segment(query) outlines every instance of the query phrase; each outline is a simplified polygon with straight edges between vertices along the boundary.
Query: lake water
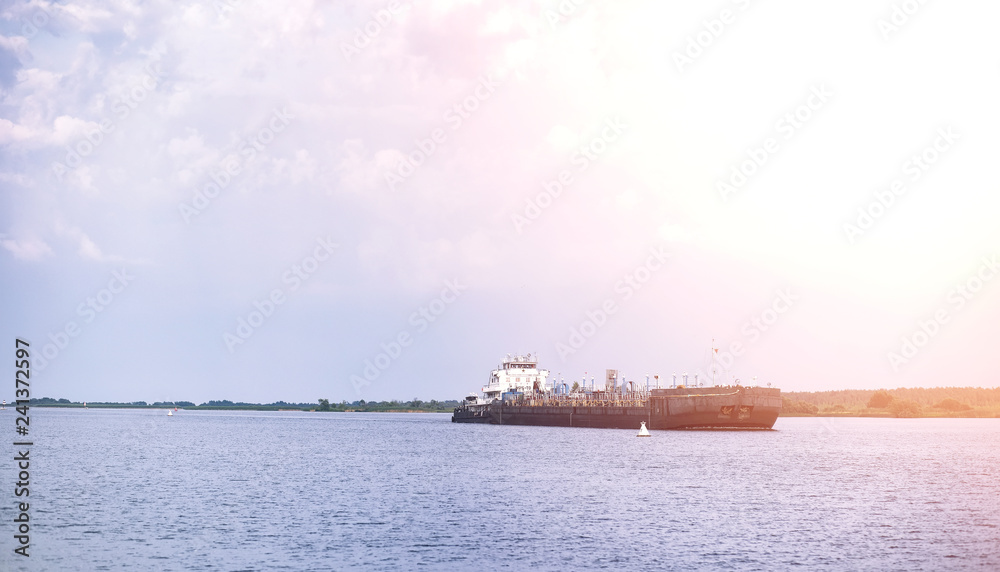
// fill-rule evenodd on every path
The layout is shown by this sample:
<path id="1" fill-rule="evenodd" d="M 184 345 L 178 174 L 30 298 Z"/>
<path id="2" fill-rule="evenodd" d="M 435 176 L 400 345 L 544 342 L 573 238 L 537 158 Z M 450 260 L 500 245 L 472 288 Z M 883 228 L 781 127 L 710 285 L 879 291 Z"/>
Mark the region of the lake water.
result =
<path id="1" fill-rule="evenodd" d="M 852 419 L 780 418 L 772 431 L 654 431 L 650 439 L 636 439 L 635 431 L 451 424 L 447 414 L 401 414 L 181 411 L 169 418 L 164 410 L 31 409 L 31 557 L 13 555 L 13 438 L 4 438 L 0 488 L 8 502 L 0 503 L 0 570 L 243 570 L 434 569 L 583 570 L 587 569 L 878 570 L 1000 569 L 1000 419 Z M 4 435 L 13 436 L 13 411 L 0 412 Z"/>

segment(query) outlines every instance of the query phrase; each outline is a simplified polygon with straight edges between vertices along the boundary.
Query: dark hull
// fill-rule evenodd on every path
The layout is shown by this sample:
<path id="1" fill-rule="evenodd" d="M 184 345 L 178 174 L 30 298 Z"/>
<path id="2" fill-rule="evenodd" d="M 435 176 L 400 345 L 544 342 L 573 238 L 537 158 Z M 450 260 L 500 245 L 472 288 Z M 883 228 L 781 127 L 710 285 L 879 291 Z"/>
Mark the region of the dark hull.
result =
<path id="1" fill-rule="evenodd" d="M 780 391 L 763 388 L 737 388 L 721 393 L 715 388 L 685 390 L 654 390 L 652 395 L 639 400 L 631 400 L 628 405 L 618 405 L 613 402 L 581 404 L 570 400 L 554 403 L 550 400 L 523 400 L 519 402 L 496 402 L 490 405 L 483 416 L 482 409 L 475 415 L 461 407 L 456 409 L 451 421 L 516 425 L 638 429 L 643 421 L 649 429 L 688 429 L 705 428 L 772 429 L 780 411 L 781 404 Z"/>
<path id="2" fill-rule="evenodd" d="M 459 407 L 454 410 L 452 422 L 459 423 L 491 423 L 491 418 L 488 411 L 484 409 L 472 410 L 463 407 Z"/>
<path id="3" fill-rule="evenodd" d="M 498 408 L 496 412 L 491 412 L 490 423 L 505 425 L 527 425 L 606 428 L 639 429 L 641 422 L 645 422 L 648 429 L 723 428 L 768 429 L 772 428 L 778 416 L 778 410 L 764 411 L 757 411 L 743 419 L 720 415 L 714 412 L 708 412 L 665 415 L 651 415 L 649 408 L 591 407 L 544 408 L 550 411 L 536 411 L 541 408 L 515 407 Z"/>

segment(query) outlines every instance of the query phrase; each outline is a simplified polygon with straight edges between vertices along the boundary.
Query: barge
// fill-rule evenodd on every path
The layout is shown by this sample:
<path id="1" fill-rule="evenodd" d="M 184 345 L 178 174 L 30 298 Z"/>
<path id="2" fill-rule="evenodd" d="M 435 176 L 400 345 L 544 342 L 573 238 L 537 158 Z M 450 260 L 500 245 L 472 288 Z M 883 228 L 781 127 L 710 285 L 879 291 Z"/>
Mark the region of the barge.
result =
<path id="1" fill-rule="evenodd" d="M 735 385 L 690 388 L 679 384 L 669 388 L 650 387 L 648 376 L 645 385 L 620 379 L 617 370 L 606 370 L 605 388 L 596 390 L 592 376 L 589 388 L 585 376 L 581 385 L 578 381 L 571 389 L 565 382 L 548 382 L 549 371 L 537 368 L 537 360 L 528 356 L 508 356 L 492 374 L 481 395 L 471 394 L 453 411 L 452 422 L 496 424 L 638 429 L 643 421 L 648 429 L 771 429 L 781 410 L 780 388 Z"/>

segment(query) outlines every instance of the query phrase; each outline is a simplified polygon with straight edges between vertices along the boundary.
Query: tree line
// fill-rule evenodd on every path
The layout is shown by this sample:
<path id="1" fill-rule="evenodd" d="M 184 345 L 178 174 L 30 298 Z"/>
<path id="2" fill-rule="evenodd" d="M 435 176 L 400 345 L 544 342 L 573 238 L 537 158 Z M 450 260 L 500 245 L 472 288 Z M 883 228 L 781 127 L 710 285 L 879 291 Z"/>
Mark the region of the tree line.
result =
<path id="1" fill-rule="evenodd" d="M 434 400 L 425 401 L 415 398 L 409 401 L 392 400 L 388 401 L 373 401 L 359 400 L 351 402 L 330 403 L 329 399 L 320 399 L 315 403 L 293 403 L 281 401 L 264 404 L 241 402 L 234 402 L 230 400 L 211 400 L 198 405 L 189 401 L 168 401 L 149 403 L 145 401 L 123 402 L 86 402 L 87 407 L 102 408 L 170 408 L 174 407 L 190 409 L 227 409 L 272 410 L 337 411 L 369 411 L 376 412 L 407 411 L 450 412 L 460 404 L 457 400 L 438 401 Z M 84 403 L 61 398 L 31 398 L 28 406 L 59 407 L 83 407 Z"/>
<path id="2" fill-rule="evenodd" d="M 1000 388 L 962 387 L 938 387 L 934 388 L 908 388 L 865 390 L 845 390 L 810 392 L 783 392 L 783 413 L 794 415 L 836 414 L 841 413 L 887 414 L 898 417 L 943 416 L 1000 416 Z"/>

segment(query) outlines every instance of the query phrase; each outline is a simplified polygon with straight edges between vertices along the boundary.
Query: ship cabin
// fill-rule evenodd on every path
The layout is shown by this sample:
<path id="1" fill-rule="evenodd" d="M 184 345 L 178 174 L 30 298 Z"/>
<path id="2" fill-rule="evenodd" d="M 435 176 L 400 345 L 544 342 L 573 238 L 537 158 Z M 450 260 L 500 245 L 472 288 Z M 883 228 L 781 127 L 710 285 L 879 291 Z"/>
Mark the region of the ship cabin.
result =
<path id="1" fill-rule="evenodd" d="M 537 368 L 537 358 L 529 354 L 524 356 L 508 354 L 501 364 L 496 369 L 492 371 L 487 385 L 483 387 L 484 397 L 488 400 L 499 399 L 504 393 L 528 393 L 551 391 L 547 379 L 550 371 Z"/>

